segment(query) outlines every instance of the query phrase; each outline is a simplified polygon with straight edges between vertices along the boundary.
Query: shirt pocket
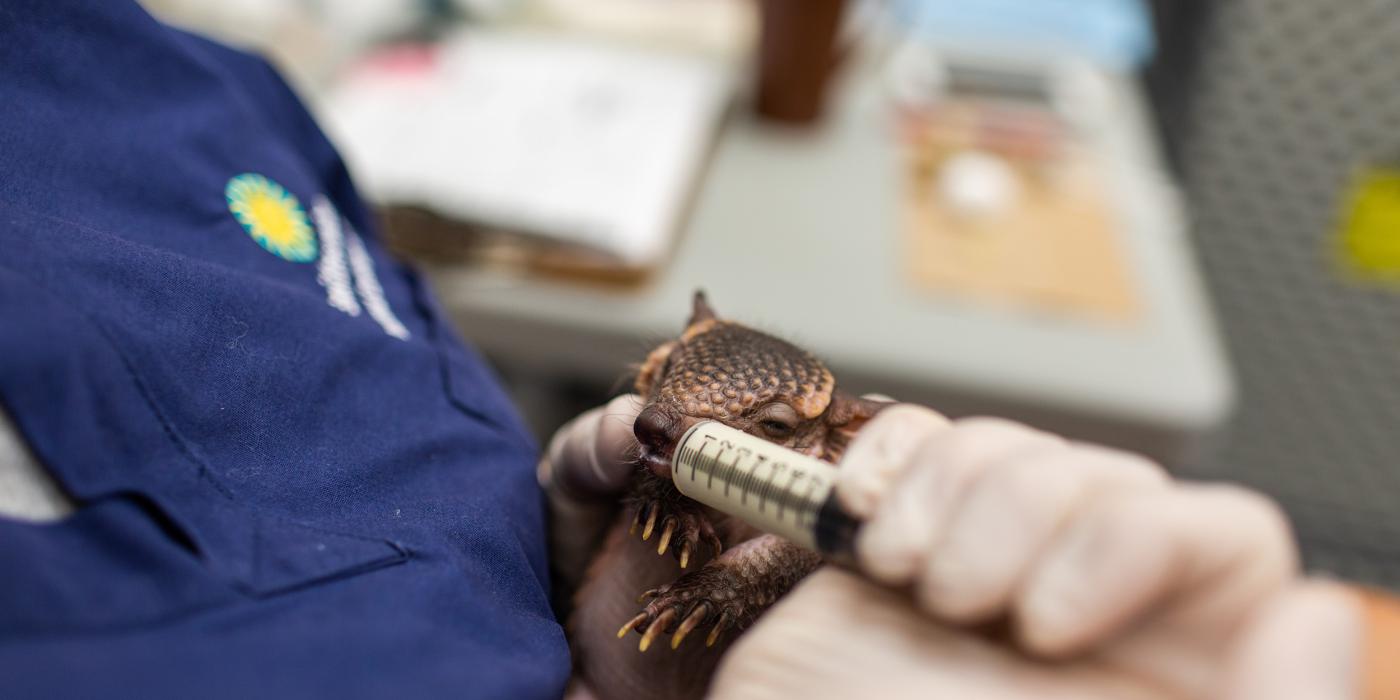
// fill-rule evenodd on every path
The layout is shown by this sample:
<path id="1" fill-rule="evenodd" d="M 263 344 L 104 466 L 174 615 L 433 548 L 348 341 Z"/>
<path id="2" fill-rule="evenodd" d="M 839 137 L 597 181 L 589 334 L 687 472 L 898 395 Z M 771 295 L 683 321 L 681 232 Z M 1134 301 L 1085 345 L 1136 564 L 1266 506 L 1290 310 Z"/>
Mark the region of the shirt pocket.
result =
<path id="1" fill-rule="evenodd" d="M 187 518 L 191 510 L 138 491 L 123 491 L 85 500 L 81 508 L 61 521 L 41 525 L 0 519 L 0 568 L 8 573 L 0 581 L 0 639 L 11 634 L 21 638 L 135 629 L 168 622 L 185 615 L 249 599 L 260 599 L 329 582 L 406 561 L 409 553 L 394 543 L 329 531 L 295 523 L 269 521 L 239 513 L 237 519 L 211 526 L 207 517 Z"/>
<path id="2" fill-rule="evenodd" d="M 96 321 L 29 277 L 0 262 L 0 357 L 0 393 L 17 427 L 38 458 L 80 506 L 76 514 L 46 526 L 0 520 L 0 601 L 0 630 L 57 633 L 138 626 L 236 600 L 274 596 L 404 562 L 410 557 L 407 548 L 391 540 L 335 530 L 242 503 L 213 476 L 197 446 L 184 439 L 150 394 L 138 370 Z"/>

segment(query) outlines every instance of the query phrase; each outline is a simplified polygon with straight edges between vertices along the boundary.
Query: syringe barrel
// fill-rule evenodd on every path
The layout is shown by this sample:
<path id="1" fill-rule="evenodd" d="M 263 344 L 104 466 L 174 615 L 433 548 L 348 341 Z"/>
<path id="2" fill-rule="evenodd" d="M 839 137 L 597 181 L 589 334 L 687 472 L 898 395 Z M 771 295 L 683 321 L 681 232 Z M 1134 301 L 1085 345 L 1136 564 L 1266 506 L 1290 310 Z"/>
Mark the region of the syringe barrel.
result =
<path id="1" fill-rule="evenodd" d="M 848 556 L 858 522 L 840 509 L 834 493 L 837 469 L 834 465 L 786 448 L 714 421 L 702 421 L 689 428 L 677 445 L 672 458 L 672 478 L 677 488 L 683 495 L 743 520 L 760 529 L 783 537 L 803 546 L 838 557 Z"/>

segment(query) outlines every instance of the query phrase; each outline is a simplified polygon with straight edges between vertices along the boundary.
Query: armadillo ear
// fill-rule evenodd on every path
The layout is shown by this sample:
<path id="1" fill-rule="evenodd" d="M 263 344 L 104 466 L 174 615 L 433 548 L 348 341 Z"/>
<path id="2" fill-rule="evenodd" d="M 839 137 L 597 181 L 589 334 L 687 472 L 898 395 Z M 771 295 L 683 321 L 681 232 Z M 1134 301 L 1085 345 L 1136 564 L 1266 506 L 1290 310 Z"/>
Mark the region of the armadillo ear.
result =
<path id="1" fill-rule="evenodd" d="M 687 327 L 691 327 L 700 322 L 717 319 L 717 315 L 708 303 L 706 296 L 703 290 L 697 289 L 694 296 L 693 301 L 692 315 L 687 323 Z"/>
<path id="2" fill-rule="evenodd" d="M 882 401 L 853 396 L 837 388 L 833 393 L 831 402 L 826 413 L 827 434 L 822 457 L 831 462 L 839 461 L 846 448 L 859 430 L 863 426 L 880 411 L 895 403 L 888 401 Z"/>
<path id="3" fill-rule="evenodd" d="M 662 375 L 670 355 L 677 345 L 677 341 L 668 341 L 651 351 L 639 368 L 635 383 L 635 391 L 644 398 L 650 398 L 651 392 Z"/>

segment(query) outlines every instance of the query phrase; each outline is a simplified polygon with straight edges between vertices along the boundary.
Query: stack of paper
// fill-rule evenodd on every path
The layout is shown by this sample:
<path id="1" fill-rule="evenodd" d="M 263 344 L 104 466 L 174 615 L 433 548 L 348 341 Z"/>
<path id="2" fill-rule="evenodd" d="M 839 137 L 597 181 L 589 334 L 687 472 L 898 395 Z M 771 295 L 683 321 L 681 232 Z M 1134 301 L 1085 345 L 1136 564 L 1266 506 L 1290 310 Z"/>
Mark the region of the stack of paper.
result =
<path id="1" fill-rule="evenodd" d="M 450 219 L 582 245 L 612 256 L 623 266 L 646 267 L 664 257 L 730 92 L 729 71 L 711 59 L 542 32 L 471 32 L 430 47 L 402 48 L 372 56 L 348 72 L 323 103 L 324 118 L 362 186 L 379 204 L 421 206 Z"/>

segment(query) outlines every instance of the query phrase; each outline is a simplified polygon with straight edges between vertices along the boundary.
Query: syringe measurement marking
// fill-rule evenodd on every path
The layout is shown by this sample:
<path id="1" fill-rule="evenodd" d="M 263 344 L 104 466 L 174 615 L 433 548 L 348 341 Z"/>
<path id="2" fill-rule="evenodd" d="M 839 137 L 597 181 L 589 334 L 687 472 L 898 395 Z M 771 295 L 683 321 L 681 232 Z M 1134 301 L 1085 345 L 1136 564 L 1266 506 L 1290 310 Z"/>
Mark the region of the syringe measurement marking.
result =
<path id="1" fill-rule="evenodd" d="M 778 518 L 782 519 L 785 507 L 787 504 L 788 499 L 787 495 L 792 493 L 792 486 L 797 477 L 797 470 L 792 470 L 790 474 L 789 482 L 782 495 L 780 502 L 778 514 Z M 795 512 L 794 516 L 795 520 L 800 515 Z"/>
<path id="2" fill-rule="evenodd" d="M 752 489 L 752 485 L 757 465 L 745 471 L 740 471 L 739 486 L 741 493 L 740 505 L 746 505 L 748 496 Z M 739 461 L 736 457 L 735 464 Z M 762 457 L 759 458 L 761 463 Z"/>
<path id="3" fill-rule="evenodd" d="M 720 472 L 724 474 L 725 486 L 725 496 L 728 497 L 730 480 L 729 476 L 734 470 L 737 461 L 725 466 L 722 461 L 727 451 L 726 444 L 731 450 L 734 446 L 728 440 L 718 439 L 709 435 L 703 435 L 708 444 L 702 447 L 702 455 L 704 447 L 708 447 L 712 443 L 716 446 L 716 453 L 711 457 L 707 457 L 707 462 L 710 466 L 711 475 L 711 483 L 715 472 Z"/>
<path id="4" fill-rule="evenodd" d="M 760 501 L 760 512 L 764 512 L 766 506 L 774 496 L 773 491 L 781 463 L 777 462 L 769 462 L 769 470 L 770 474 L 759 487 Z"/>
<path id="5" fill-rule="evenodd" d="M 716 443 L 717 451 L 714 457 L 706 457 L 710 466 L 707 470 L 709 474 L 709 479 L 707 483 L 707 488 L 712 488 L 715 472 L 719 470 L 716 467 L 717 461 L 723 452 L 723 448 L 712 435 L 704 435 L 705 444 L 700 446 L 700 454 L 704 455 L 704 448 L 709 446 L 712 443 Z"/>
<path id="6" fill-rule="evenodd" d="M 725 487 L 724 492 L 725 497 L 728 498 L 731 481 L 730 477 L 732 468 L 723 466 L 720 460 L 723 455 L 723 448 L 719 447 L 718 451 L 709 461 L 710 468 L 719 473 L 723 469 Z"/>
<path id="7" fill-rule="evenodd" d="M 777 517 L 781 520 L 783 511 L 787 502 L 782 489 L 779 484 L 779 479 L 791 469 L 786 461 L 780 463 L 775 463 L 772 476 L 769 482 L 768 488 L 770 496 L 777 506 Z"/>
<path id="8" fill-rule="evenodd" d="M 713 481 L 717 472 L 721 472 L 722 464 L 718 461 L 723 454 L 722 447 L 713 455 L 706 454 L 704 450 L 714 439 L 710 436 L 704 436 L 706 442 L 697 448 L 682 447 L 682 459 L 688 459 L 692 466 L 692 483 L 695 483 L 694 474 L 697 468 L 708 475 L 708 481 L 707 488 L 712 489 Z M 725 491 L 727 496 L 729 480 L 724 478 L 726 487 Z"/>
<path id="9" fill-rule="evenodd" d="M 714 471 L 713 469 L 708 471 L 709 477 L 707 483 L 707 488 L 713 489 Z M 703 445 L 702 450 L 703 452 Z"/>
<path id="10" fill-rule="evenodd" d="M 766 461 L 759 461 L 750 471 L 750 476 L 747 483 L 748 487 L 759 501 L 758 513 L 763 513 L 764 502 L 763 497 L 762 482 L 759 476 L 758 470 Z"/>
<path id="11" fill-rule="evenodd" d="M 729 464 L 727 473 L 734 475 L 735 487 L 739 489 L 741 496 L 740 503 L 743 504 L 747 493 L 742 484 L 745 473 L 739 466 L 740 459 L 736 454 L 735 457 Z"/>
<path id="12" fill-rule="evenodd" d="M 700 466 L 701 460 L 710 459 L 703 452 L 703 446 L 698 448 L 690 447 L 682 447 L 682 459 L 691 464 L 691 482 L 696 483 L 695 473 Z M 702 470 L 709 474 L 712 483 L 713 477 L 713 471 L 709 470 Z"/>
<path id="13" fill-rule="evenodd" d="M 778 505 L 777 518 L 781 520 L 786 510 L 792 508 L 797 523 L 810 526 L 814 521 L 819 504 L 813 498 L 815 492 L 823 490 L 827 485 L 822 477 L 799 468 L 791 469 L 786 487 L 778 486 L 782 473 L 790 468 L 788 464 L 769 460 L 765 455 L 759 455 L 751 468 L 745 469 L 740 466 L 746 453 L 752 455 L 751 450 L 737 447 L 727 442 L 704 434 L 704 443 L 698 448 L 687 446 L 682 447 L 682 459 L 691 463 L 691 481 L 695 484 L 697 471 L 707 474 L 707 487 L 712 490 L 716 476 L 725 482 L 725 494 L 727 498 L 731 486 L 741 489 L 741 504 L 747 504 L 747 496 L 752 492 L 759 500 L 759 512 L 766 512 L 767 501 L 772 500 Z M 766 460 L 770 465 L 768 477 L 764 479 L 758 470 Z M 727 464 L 724 460 L 728 451 L 735 452 L 734 459 Z M 706 449 L 713 442 L 717 448 L 714 454 L 707 454 Z M 799 493 L 799 481 L 805 482 L 800 486 L 805 488 Z"/>
<path id="14" fill-rule="evenodd" d="M 782 493 L 777 484 L 783 473 L 787 472 L 788 466 L 786 462 L 774 462 L 772 468 L 772 475 L 769 480 L 767 489 L 773 499 L 777 504 L 777 518 L 781 521 L 786 499 L 782 498 Z"/>
<path id="15" fill-rule="evenodd" d="M 803 513 L 805 524 L 814 524 L 815 516 L 815 510 L 811 494 L 817 483 L 818 479 L 817 475 L 812 475 L 806 480 L 807 490 L 803 495 L 803 499 L 807 502 L 808 508 L 804 509 Z"/>

